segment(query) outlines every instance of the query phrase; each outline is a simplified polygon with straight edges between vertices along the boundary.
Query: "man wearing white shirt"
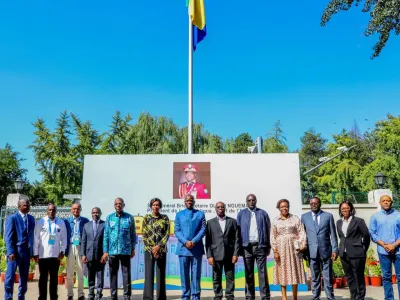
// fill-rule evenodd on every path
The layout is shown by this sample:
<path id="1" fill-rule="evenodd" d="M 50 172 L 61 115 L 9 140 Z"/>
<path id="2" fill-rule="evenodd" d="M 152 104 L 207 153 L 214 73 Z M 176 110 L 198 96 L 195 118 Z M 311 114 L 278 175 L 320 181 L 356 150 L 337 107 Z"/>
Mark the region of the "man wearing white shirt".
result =
<path id="1" fill-rule="evenodd" d="M 67 233 L 64 221 L 56 217 L 57 207 L 53 204 L 49 204 L 47 208 L 47 216 L 37 221 L 34 234 L 34 256 L 35 260 L 39 265 L 40 278 L 39 279 L 39 296 L 38 300 L 47 300 L 47 287 L 48 275 L 50 275 L 50 284 L 49 288 L 50 300 L 56 300 L 58 297 L 57 293 L 58 273 L 60 262 L 63 259 L 67 244 Z"/>
<path id="2" fill-rule="evenodd" d="M 234 296 L 235 282 L 234 283 L 235 271 L 235 264 L 238 260 L 240 245 L 240 235 L 236 220 L 225 215 L 226 207 L 223 202 L 219 202 L 215 205 L 216 209 L 217 217 L 208 221 L 206 229 L 206 246 L 208 263 L 213 267 L 213 286 L 215 295 L 214 299 L 218 300 L 222 300 L 223 296 L 222 283 L 222 271 L 225 270 L 226 283 L 225 298 L 229 300 L 233 300 Z"/>

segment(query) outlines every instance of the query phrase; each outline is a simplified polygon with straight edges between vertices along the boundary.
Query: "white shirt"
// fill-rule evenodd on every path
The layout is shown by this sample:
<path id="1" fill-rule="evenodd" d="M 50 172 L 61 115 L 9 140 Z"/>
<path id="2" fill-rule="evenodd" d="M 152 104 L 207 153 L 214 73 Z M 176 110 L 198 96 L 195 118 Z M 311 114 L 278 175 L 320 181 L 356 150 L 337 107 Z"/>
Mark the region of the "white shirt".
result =
<path id="1" fill-rule="evenodd" d="M 26 214 L 24 214 L 20 211 L 18 211 L 20 215 L 23 219 L 25 218 Z"/>
<path id="2" fill-rule="evenodd" d="M 223 233 L 224 233 L 226 224 L 226 217 L 225 215 L 222 219 L 218 217 L 217 216 L 219 223 L 219 224 Z"/>
<path id="3" fill-rule="evenodd" d="M 80 217 L 76 218 L 74 218 L 73 223 L 74 221 L 74 226 L 73 231 L 71 235 L 71 239 L 70 242 L 73 243 L 75 236 L 76 235 L 80 238 L 79 229 L 80 221 Z"/>
<path id="4" fill-rule="evenodd" d="M 50 232 L 49 231 L 49 220 L 48 216 L 47 216 L 37 221 L 35 228 L 34 235 L 34 256 L 39 255 L 39 258 L 51 258 L 58 257 L 61 251 L 65 254 L 67 243 L 67 232 L 65 224 L 62 220 L 56 217 L 52 222 L 50 219 L 50 224 L 51 234 L 55 234 L 55 241 L 53 246 L 48 244 Z"/>
<path id="5" fill-rule="evenodd" d="M 249 242 L 258 242 L 258 229 L 256 219 L 256 215 L 254 209 L 253 211 L 249 209 L 249 210 L 251 213 L 251 217 L 249 235 Z"/>
<path id="6" fill-rule="evenodd" d="M 319 226 L 320 223 L 320 212 L 317 217 L 317 222 Z M 313 212 L 312 211 L 313 220 L 314 222 L 315 218 L 316 214 Z"/>

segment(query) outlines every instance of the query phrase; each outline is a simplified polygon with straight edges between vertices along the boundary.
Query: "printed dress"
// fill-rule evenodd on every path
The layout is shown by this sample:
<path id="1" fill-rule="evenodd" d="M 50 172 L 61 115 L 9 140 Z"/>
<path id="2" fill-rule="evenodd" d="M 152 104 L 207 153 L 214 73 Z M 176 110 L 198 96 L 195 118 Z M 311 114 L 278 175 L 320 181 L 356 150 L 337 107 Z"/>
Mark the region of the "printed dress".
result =
<path id="1" fill-rule="evenodd" d="M 306 234 L 303 226 L 300 220 L 297 216 L 289 214 L 288 219 L 281 219 L 280 216 L 275 218 L 272 223 L 271 232 L 271 241 L 272 249 L 278 252 L 280 257 L 280 261 L 275 261 L 274 266 L 274 270 L 273 283 L 285 286 L 295 284 L 302 284 L 306 283 L 304 267 L 301 254 L 296 253 L 294 242 L 297 241 L 300 247 L 304 247 L 306 242 Z"/>

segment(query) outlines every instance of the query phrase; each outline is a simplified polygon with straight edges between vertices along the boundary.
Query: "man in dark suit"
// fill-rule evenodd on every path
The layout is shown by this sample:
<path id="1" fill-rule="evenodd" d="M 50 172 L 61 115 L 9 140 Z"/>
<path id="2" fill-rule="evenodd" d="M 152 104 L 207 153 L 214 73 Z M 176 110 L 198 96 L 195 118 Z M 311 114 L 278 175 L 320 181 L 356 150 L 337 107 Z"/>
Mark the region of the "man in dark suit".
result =
<path id="1" fill-rule="evenodd" d="M 334 300 L 333 285 L 332 261 L 337 259 L 337 251 L 338 253 L 336 230 L 333 215 L 327 212 L 321 211 L 321 200 L 315 197 L 310 200 L 310 205 L 311 211 L 302 215 L 301 220 L 305 227 L 307 238 L 308 255 L 310 260 L 310 266 L 312 278 L 312 286 L 313 300 L 320 299 L 321 289 L 321 265 L 322 267 L 322 274 L 324 282 L 324 288 L 327 299 Z"/>
<path id="2" fill-rule="evenodd" d="M 267 263 L 267 257 L 270 253 L 271 249 L 270 236 L 271 224 L 270 219 L 266 211 L 257 207 L 257 197 L 253 194 L 249 194 L 246 198 L 247 208 L 241 210 L 237 216 L 237 223 L 240 229 L 244 263 L 246 283 L 245 290 L 247 300 L 255 299 L 255 287 L 254 264 L 257 263 L 260 295 L 262 300 L 267 300 L 271 299 L 270 289 L 268 280 Z"/>
<path id="3" fill-rule="evenodd" d="M 366 290 L 364 277 L 364 273 L 366 262 L 366 253 L 370 244 L 370 237 L 369 232 L 364 220 L 355 216 L 355 210 L 353 204 L 348 200 L 344 200 L 339 207 L 339 214 L 342 219 L 337 221 L 337 229 L 340 240 L 339 249 L 339 254 L 344 271 L 347 278 L 351 296 L 351 300 L 362 300 L 365 298 Z"/>
<path id="4" fill-rule="evenodd" d="M 226 278 L 226 299 L 234 300 L 234 294 L 235 284 L 234 279 L 235 271 L 234 266 L 238 259 L 240 244 L 240 233 L 235 219 L 229 217 L 225 215 L 225 204 L 219 201 L 216 205 L 216 209 L 217 217 L 208 221 L 206 229 L 206 248 L 208 261 L 211 266 L 213 266 L 213 286 L 215 295 L 215 299 L 223 299 L 222 282 L 222 269 L 224 269 Z"/>
<path id="5" fill-rule="evenodd" d="M 102 298 L 102 293 L 104 282 L 104 273 L 105 261 L 102 260 L 103 253 L 104 221 L 100 219 L 102 214 L 100 208 L 94 207 L 91 212 L 93 220 L 85 224 L 82 234 L 82 249 L 81 247 L 82 262 L 88 266 L 88 273 L 89 299 L 95 299 L 97 300 Z M 95 286 L 96 276 L 97 278 L 97 294 L 95 297 Z"/>
<path id="6" fill-rule="evenodd" d="M 5 292 L 4 300 L 12 300 L 15 277 L 15 273 L 18 265 L 20 279 L 19 284 L 18 300 L 24 300 L 27 289 L 27 285 L 30 261 L 33 254 L 33 242 L 35 223 L 34 217 L 29 214 L 30 208 L 30 203 L 28 199 L 18 200 L 18 211 L 6 218 L 5 235 L 4 237 L 6 245 L 7 267 L 4 284 Z"/>

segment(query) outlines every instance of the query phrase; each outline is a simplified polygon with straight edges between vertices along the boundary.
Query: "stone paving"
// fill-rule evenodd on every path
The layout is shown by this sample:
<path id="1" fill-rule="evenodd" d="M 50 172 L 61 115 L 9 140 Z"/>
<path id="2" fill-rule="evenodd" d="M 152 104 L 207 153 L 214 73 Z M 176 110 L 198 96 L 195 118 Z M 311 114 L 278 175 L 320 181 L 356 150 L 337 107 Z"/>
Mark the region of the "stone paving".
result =
<path id="1" fill-rule="evenodd" d="M 383 299 L 383 287 L 375 287 L 367 286 L 367 295 L 366 300 L 379 300 Z M 26 300 L 32 300 L 38 298 L 38 286 L 37 282 L 30 282 L 28 285 L 28 291 L 26 296 Z M 350 299 L 348 288 L 342 289 L 336 289 L 335 292 L 336 299 Z M 59 295 L 59 299 L 66 300 L 67 298 L 67 293 L 65 285 L 59 285 L 58 293 Z M 168 299 L 180 299 L 180 291 L 167 291 Z M 201 299 L 213 299 L 214 295 L 212 291 L 207 290 L 202 292 Z M 298 299 L 301 300 L 311 300 L 311 292 L 300 292 Z M 142 299 L 142 290 L 133 290 L 132 300 L 136 300 Z M 235 293 L 235 299 L 241 300 L 244 299 L 244 291 L 239 291 Z M 276 300 L 281 299 L 281 294 L 278 292 L 272 292 L 272 298 L 270 299 Z M 2 282 L 0 285 L 0 299 L 4 299 L 4 285 Z M 109 298 L 109 289 L 104 290 L 104 295 L 103 299 L 108 300 Z M 14 299 L 17 299 L 18 284 L 16 284 L 14 291 Z M 396 295 L 395 299 L 397 299 L 397 285 L 393 286 Z M 77 299 L 77 290 L 75 289 L 75 299 Z M 321 299 L 326 299 L 323 292 Z M 287 298 L 291 299 L 291 293 L 289 293 Z M 260 299 L 258 293 L 257 293 L 255 298 Z M 119 296 L 119 299 L 123 300 L 123 297 Z M 119 292 L 120 295 L 122 294 L 122 289 Z M 87 295 L 87 288 L 85 292 Z"/>

